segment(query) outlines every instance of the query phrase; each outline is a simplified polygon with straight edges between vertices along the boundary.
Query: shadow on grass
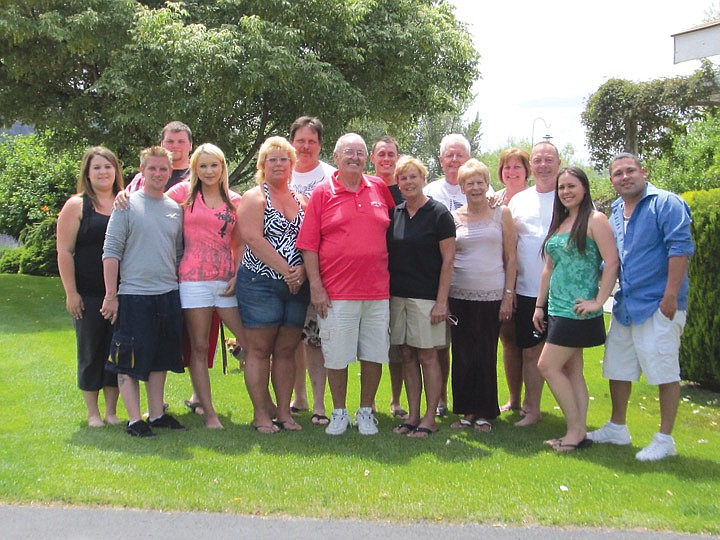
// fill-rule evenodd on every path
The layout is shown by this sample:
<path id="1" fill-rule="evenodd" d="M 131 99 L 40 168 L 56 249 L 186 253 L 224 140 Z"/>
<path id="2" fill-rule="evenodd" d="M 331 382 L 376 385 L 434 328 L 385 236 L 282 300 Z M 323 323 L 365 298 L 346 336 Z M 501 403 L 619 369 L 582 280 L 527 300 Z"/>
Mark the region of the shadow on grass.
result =
<path id="1" fill-rule="evenodd" d="M 123 426 L 111 426 L 101 429 L 92 429 L 84 426 L 72 433 L 68 440 L 71 445 L 95 448 L 102 451 L 128 453 L 140 456 L 151 455 L 173 460 L 193 459 L 195 449 L 201 448 L 225 456 L 238 456 L 255 452 L 270 456 L 275 455 L 288 455 L 303 459 L 313 459 L 323 456 L 343 458 L 358 458 L 387 465 L 404 464 L 421 455 L 433 454 L 439 461 L 453 462 L 474 460 L 490 455 L 488 450 L 477 445 L 454 437 L 448 427 L 426 439 L 414 439 L 392 433 L 392 428 L 399 422 L 388 415 L 378 415 L 380 433 L 374 436 L 362 436 L 351 426 L 343 436 L 331 436 L 324 434 L 324 426 L 315 426 L 310 423 L 309 416 L 298 419 L 304 430 L 291 432 L 283 431 L 269 436 L 255 431 L 249 423 L 234 421 L 231 414 L 219 415 L 225 430 L 208 430 L 204 428 L 202 417 L 188 413 L 176 416 L 189 430 L 175 432 L 156 430 L 158 436 L 152 439 L 139 440 L 126 434 Z M 451 444 L 446 441 L 452 435 Z"/>
<path id="2" fill-rule="evenodd" d="M 399 422 L 389 414 L 378 413 L 380 434 L 373 436 L 362 436 L 352 427 L 342 436 L 325 435 L 323 427 L 311 425 L 308 413 L 301 413 L 298 420 L 304 430 L 267 435 L 256 432 L 248 423 L 235 421 L 232 414 L 220 415 L 225 430 L 206 430 L 200 416 L 186 413 L 177 415 L 178 419 L 188 427 L 187 431 L 156 430 L 157 438 L 140 440 L 126 435 L 123 426 L 111 426 L 101 429 L 88 428 L 84 424 L 70 435 L 68 442 L 73 446 L 94 448 L 104 452 L 156 457 L 173 461 L 193 460 L 197 450 L 202 449 L 221 456 L 232 457 L 258 453 L 268 456 L 292 456 L 300 460 L 323 458 L 356 459 L 388 466 L 403 465 L 421 456 L 448 463 L 462 463 L 494 458 L 499 451 L 519 458 L 546 455 L 546 459 L 579 459 L 619 473 L 642 474 L 671 474 L 683 479 L 701 480 L 720 477 L 720 465 L 716 462 L 682 455 L 682 447 L 679 456 L 652 463 L 640 463 L 634 457 L 640 446 L 595 445 L 587 450 L 557 455 L 544 441 L 564 432 L 564 421 L 560 415 L 546 414 L 538 425 L 521 428 L 512 425 L 520 417 L 516 414 L 507 414 L 495 421 L 491 433 L 478 433 L 471 429 L 454 430 L 449 427 L 454 416 L 440 420 L 441 431 L 425 439 L 414 439 L 392 433 L 392 428 Z"/>

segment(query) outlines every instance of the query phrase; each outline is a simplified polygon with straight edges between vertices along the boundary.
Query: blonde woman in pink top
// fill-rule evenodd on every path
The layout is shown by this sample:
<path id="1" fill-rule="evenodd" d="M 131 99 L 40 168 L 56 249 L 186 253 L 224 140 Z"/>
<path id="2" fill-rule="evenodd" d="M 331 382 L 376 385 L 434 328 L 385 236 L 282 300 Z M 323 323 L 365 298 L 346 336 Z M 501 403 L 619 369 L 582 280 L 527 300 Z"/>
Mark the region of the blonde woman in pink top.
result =
<path id="1" fill-rule="evenodd" d="M 212 403 L 211 388 L 207 359 L 209 334 L 213 311 L 217 311 L 222 320 L 240 341 L 244 342 L 243 329 L 235 295 L 236 251 L 239 234 L 236 216 L 236 206 L 242 197 L 229 189 L 227 164 L 223 152 L 217 146 L 208 143 L 198 146 L 190 160 L 190 179 L 175 185 L 166 194 L 182 205 L 184 213 L 183 227 L 185 247 L 184 254 L 179 266 L 180 298 L 191 347 L 191 355 L 189 369 L 195 397 L 203 410 L 206 427 L 221 429 L 222 425 Z"/>

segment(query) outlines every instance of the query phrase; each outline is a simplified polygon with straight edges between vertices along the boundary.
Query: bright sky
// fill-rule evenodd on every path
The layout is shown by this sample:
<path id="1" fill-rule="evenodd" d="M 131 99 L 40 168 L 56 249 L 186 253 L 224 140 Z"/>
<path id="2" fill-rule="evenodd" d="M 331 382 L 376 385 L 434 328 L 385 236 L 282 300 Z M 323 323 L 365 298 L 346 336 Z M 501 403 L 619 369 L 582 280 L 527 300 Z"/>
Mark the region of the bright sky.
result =
<path id="1" fill-rule="evenodd" d="M 559 148 L 572 143 L 578 158 L 588 161 L 584 129 L 579 118 L 587 98 L 610 77 L 641 81 L 691 74 L 699 68 L 699 60 L 673 65 L 673 35 L 702 23 L 714 0 L 608 0 L 598 1 L 576 0 L 518 0 L 511 2 L 484 0 L 452 0 L 459 20 L 467 23 L 481 57 L 480 70 L 483 78 L 473 86 L 476 97 L 471 116 L 478 112 L 482 121 L 482 151 L 508 147 L 509 138 L 531 140 L 534 131 L 535 142 L 548 133 Z"/>

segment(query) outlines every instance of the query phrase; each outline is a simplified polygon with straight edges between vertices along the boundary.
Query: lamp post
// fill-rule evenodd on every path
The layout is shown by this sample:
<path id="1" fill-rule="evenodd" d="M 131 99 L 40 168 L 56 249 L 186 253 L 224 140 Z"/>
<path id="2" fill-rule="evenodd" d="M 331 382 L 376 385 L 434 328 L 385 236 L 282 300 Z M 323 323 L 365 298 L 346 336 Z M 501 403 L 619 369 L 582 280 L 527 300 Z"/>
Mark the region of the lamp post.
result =
<path id="1" fill-rule="evenodd" d="M 540 117 L 536 117 L 533 122 L 532 129 L 531 143 L 531 147 L 534 146 L 534 142 L 535 142 L 534 138 L 535 130 L 535 125 L 538 120 L 542 121 L 544 125 L 546 130 L 549 130 L 551 126 L 546 122 L 544 118 Z M 542 138 L 548 141 L 553 137 L 549 134 L 549 133 Z"/>

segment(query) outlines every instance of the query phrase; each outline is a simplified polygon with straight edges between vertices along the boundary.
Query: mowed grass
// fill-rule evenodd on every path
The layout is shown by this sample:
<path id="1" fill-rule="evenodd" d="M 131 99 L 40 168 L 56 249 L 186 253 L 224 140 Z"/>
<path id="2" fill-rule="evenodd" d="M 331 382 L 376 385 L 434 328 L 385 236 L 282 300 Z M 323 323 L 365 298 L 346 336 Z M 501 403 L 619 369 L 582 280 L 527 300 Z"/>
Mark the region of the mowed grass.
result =
<path id="1" fill-rule="evenodd" d="M 166 391 L 172 413 L 191 428 L 183 433 L 161 433 L 153 440 L 138 440 L 125 434 L 122 427 L 87 428 L 81 394 L 76 388 L 74 333 L 64 307 L 64 295 L 58 279 L 0 275 L 0 490 L 0 502 L 110 506 L 175 511 L 203 511 L 282 516 L 410 521 L 416 520 L 652 529 L 720 533 L 719 395 L 685 386 L 675 434 L 680 456 L 655 463 L 637 463 L 633 454 L 652 439 L 659 417 L 656 389 L 641 383 L 634 387 L 628 420 L 634 440 L 631 447 L 597 445 L 584 452 L 557 456 L 543 441 L 563 433 L 563 418 L 547 388 L 544 394 L 542 423 L 523 429 L 512 426 L 518 415 L 504 414 L 489 434 L 450 430 L 451 417 L 442 421 L 441 432 L 424 441 L 395 436 L 390 430 L 398 422 L 388 414 L 389 382 L 385 374 L 377 399 L 381 434 L 364 438 L 355 431 L 333 438 L 311 424 L 307 411 L 299 416 L 304 431 L 265 436 L 250 428 L 251 407 L 237 363 L 230 357 L 231 372 L 225 377 L 218 366 L 211 372 L 215 401 L 226 430 L 204 430 L 201 418 L 187 413 L 181 402 L 190 395 L 189 376 L 170 374 Z M 593 429 L 608 420 L 610 405 L 606 381 L 601 378 L 602 348 L 586 351 L 586 373 L 592 398 L 588 422 Z M 357 406 L 359 379 L 357 369 L 352 369 L 349 406 Z M 503 374 L 499 374 L 502 401 L 506 396 Z"/>

